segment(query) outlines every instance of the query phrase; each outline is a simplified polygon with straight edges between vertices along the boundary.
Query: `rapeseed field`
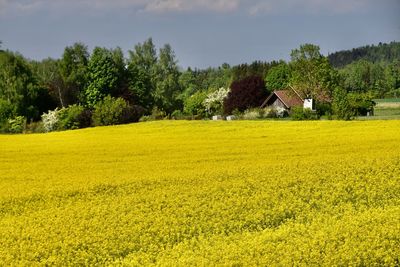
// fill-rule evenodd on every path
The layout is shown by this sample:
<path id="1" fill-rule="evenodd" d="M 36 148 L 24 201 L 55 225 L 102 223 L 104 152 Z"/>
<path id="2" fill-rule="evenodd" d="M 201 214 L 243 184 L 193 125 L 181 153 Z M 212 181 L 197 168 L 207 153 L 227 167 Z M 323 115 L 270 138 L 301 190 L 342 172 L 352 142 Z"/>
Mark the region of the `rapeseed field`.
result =
<path id="1" fill-rule="evenodd" d="M 0 136 L 0 266 L 24 266 L 49 265 L 66 266 L 87 265 L 232 266 L 400 266 L 400 121 L 371 121 L 345 122 L 329 121 L 307 122 L 272 122 L 258 121 L 214 122 L 210 121 L 192 122 L 163 121 L 44 134 Z"/>

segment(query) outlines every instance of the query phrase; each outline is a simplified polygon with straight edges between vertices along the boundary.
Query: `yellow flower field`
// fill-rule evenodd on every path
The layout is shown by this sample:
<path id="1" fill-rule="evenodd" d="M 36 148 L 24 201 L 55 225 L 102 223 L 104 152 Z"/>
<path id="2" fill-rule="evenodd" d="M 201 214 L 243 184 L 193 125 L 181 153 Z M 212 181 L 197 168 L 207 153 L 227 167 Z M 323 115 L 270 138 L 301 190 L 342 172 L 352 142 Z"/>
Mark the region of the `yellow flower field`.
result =
<path id="1" fill-rule="evenodd" d="M 44 134 L 18 135 L 0 135 L 0 266 L 17 265 L 115 265 L 208 266 L 213 265 L 234 266 L 289 266 L 293 265 L 322 266 L 400 265 L 400 121 L 339 122 L 335 121 L 295 122 L 238 121 L 234 122 L 184 122 L 163 121 Z"/>

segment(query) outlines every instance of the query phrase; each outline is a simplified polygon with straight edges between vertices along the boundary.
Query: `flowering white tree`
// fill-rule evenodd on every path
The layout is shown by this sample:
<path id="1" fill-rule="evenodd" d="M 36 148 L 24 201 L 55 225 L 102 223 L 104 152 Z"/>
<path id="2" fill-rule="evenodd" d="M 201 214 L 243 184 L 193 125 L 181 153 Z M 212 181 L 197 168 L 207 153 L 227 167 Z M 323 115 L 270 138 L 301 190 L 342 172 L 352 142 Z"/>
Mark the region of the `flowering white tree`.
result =
<path id="1" fill-rule="evenodd" d="M 227 96 L 230 90 L 230 88 L 226 88 L 222 87 L 221 88 L 207 95 L 206 99 L 205 99 L 203 104 L 204 104 L 207 113 L 212 114 L 219 112 L 222 112 L 223 104 L 224 100 Z"/>
<path id="2" fill-rule="evenodd" d="M 56 130 L 58 126 L 59 119 L 59 115 L 60 109 L 59 111 L 57 107 L 54 111 L 49 110 L 48 113 L 43 113 L 41 116 L 43 124 L 43 126 L 46 132 L 50 132 Z"/>

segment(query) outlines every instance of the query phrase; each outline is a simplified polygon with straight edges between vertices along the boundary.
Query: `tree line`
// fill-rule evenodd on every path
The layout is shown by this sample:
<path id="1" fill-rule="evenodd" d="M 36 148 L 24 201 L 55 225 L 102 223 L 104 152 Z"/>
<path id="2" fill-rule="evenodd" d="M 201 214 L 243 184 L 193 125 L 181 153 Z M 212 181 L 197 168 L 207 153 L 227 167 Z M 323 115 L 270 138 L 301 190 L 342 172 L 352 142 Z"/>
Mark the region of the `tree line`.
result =
<path id="1" fill-rule="evenodd" d="M 311 44 L 305 44 L 291 51 L 291 61 L 256 62 L 234 66 L 225 63 L 216 68 L 198 69 L 181 69 L 172 47 L 168 43 L 157 50 L 151 38 L 142 43 L 136 44 L 126 57 L 120 48 L 110 49 L 96 46 L 90 54 L 87 46 L 81 43 L 66 47 L 60 59 L 29 60 L 17 53 L 5 49 L 0 50 L 0 127 L 5 131 L 20 131 L 22 123 L 36 126 L 38 121 L 47 122 L 46 127 L 50 129 L 68 129 L 79 128 L 95 125 L 103 125 L 133 122 L 140 119 L 189 117 L 194 118 L 202 118 L 216 114 L 240 112 L 259 106 L 266 96 L 274 90 L 293 88 L 305 96 L 317 98 L 322 95 L 331 100 L 336 96 L 352 94 L 353 112 L 357 103 L 376 97 L 398 96 L 400 88 L 400 69 L 399 58 L 390 62 L 376 63 L 364 59 L 356 61 L 339 69 L 332 65 L 332 55 L 325 57 L 321 54 L 318 46 Z M 333 101 L 320 101 L 319 110 L 320 114 L 335 113 Z M 345 102 L 337 110 L 349 106 L 349 101 Z"/>

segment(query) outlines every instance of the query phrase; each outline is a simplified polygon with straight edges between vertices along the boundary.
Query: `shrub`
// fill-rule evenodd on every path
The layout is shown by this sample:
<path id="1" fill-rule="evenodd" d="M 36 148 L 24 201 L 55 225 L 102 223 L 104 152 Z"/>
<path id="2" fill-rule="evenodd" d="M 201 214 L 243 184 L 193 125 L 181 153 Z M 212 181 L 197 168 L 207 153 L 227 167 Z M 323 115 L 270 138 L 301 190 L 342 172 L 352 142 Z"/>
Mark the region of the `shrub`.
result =
<path id="1" fill-rule="evenodd" d="M 114 125 L 123 123 L 123 117 L 125 109 L 127 109 L 128 105 L 122 98 L 114 98 L 108 95 L 102 100 L 95 105 L 92 116 L 93 123 L 95 126 L 99 126 Z"/>
<path id="2" fill-rule="evenodd" d="M 257 108 L 252 108 L 254 109 L 249 109 L 244 112 L 242 116 L 243 119 L 248 120 L 252 120 L 264 118 L 265 111 L 263 109 Z"/>
<path id="3" fill-rule="evenodd" d="M 124 110 L 122 116 L 122 123 L 127 123 L 138 122 L 141 116 L 145 113 L 145 109 L 141 106 L 137 105 L 130 105 L 128 104 L 126 108 Z"/>
<path id="4" fill-rule="evenodd" d="M 54 131 L 58 128 L 59 118 L 59 112 L 58 108 L 54 109 L 56 110 L 48 111 L 48 113 L 43 113 L 41 117 L 42 119 L 43 125 L 45 132 L 49 132 Z"/>
<path id="5" fill-rule="evenodd" d="M 26 125 L 25 133 L 41 133 L 45 132 L 45 130 L 43 126 L 43 122 L 41 121 L 37 121 L 39 122 L 32 122 Z"/>
<path id="6" fill-rule="evenodd" d="M 205 101 L 207 96 L 206 92 L 203 92 L 199 91 L 194 94 L 186 99 L 185 98 L 184 105 L 184 113 L 188 115 L 194 116 L 199 115 L 204 117 L 206 114 L 206 108 L 204 104 Z"/>
<path id="7" fill-rule="evenodd" d="M 80 124 L 80 116 L 83 111 L 84 113 L 84 109 L 82 106 L 76 105 L 71 105 L 66 108 L 62 108 L 59 112 L 59 121 L 58 128 L 61 130 L 76 129 L 83 128 L 83 125 Z"/>
<path id="8" fill-rule="evenodd" d="M 318 114 L 310 109 L 305 109 L 302 107 L 293 107 L 290 114 L 292 119 L 295 120 L 301 121 L 302 120 L 318 120 L 319 118 Z"/>
<path id="9" fill-rule="evenodd" d="M 184 119 L 186 118 L 182 111 L 178 110 L 174 110 L 176 111 L 172 112 L 171 117 L 171 119 L 177 120 Z"/>
<path id="10" fill-rule="evenodd" d="M 212 114 L 222 113 L 223 109 L 223 104 L 225 99 L 230 91 L 230 88 L 226 88 L 222 87 L 221 88 L 208 94 L 204 100 L 203 104 L 207 112 L 207 113 Z"/>
<path id="11" fill-rule="evenodd" d="M 8 120 L 8 131 L 11 133 L 21 133 L 25 130 L 26 124 L 26 118 L 22 116 L 18 116 L 14 118 Z"/>
<path id="12" fill-rule="evenodd" d="M 84 109 L 78 116 L 77 119 L 79 123 L 81 129 L 82 128 L 86 128 L 91 126 L 92 124 L 92 111 L 88 109 Z"/>

